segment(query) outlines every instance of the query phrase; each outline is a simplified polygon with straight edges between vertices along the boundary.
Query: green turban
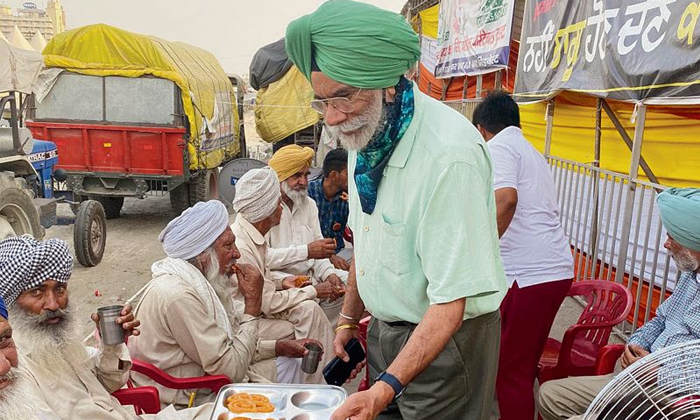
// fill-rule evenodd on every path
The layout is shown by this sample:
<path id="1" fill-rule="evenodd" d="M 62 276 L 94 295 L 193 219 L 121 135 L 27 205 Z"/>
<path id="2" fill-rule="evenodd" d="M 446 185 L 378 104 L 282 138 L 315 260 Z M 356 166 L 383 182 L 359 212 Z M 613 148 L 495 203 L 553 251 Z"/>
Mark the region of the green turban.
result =
<path id="1" fill-rule="evenodd" d="M 358 88 L 369 89 L 379 89 L 394 86 L 398 83 L 400 76 L 414 65 L 420 56 L 420 49 L 418 37 L 401 15 L 368 4 L 347 0 L 332 0 L 324 3 L 313 13 L 302 17 L 290 23 L 286 31 L 285 42 L 287 54 L 300 71 L 310 80 L 313 59 L 321 72 L 338 82 Z"/>
<path id="2" fill-rule="evenodd" d="M 671 237 L 682 246 L 694 251 L 700 251 L 700 189 L 694 188 L 670 188 L 659 194 L 657 201 L 660 211 L 660 215 L 664 226 Z"/>

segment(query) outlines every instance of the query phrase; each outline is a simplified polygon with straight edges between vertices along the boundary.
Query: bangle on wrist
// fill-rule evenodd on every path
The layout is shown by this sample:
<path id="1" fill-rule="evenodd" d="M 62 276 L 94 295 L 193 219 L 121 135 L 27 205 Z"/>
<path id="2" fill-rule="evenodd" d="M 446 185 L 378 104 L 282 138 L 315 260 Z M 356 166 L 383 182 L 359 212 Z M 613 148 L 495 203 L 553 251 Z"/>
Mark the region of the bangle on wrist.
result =
<path id="1" fill-rule="evenodd" d="M 359 319 L 354 318 L 349 316 L 342 313 L 342 310 L 339 314 L 339 316 L 347 320 L 355 322 L 359 322 Z"/>
<path id="2" fill-rule="evenodd" d="M 359 330 L 359 325 L 355 324 L 342 324 L 335 328 L 335 331 L 336 333 L 342 330 L 348 329 Z"/>

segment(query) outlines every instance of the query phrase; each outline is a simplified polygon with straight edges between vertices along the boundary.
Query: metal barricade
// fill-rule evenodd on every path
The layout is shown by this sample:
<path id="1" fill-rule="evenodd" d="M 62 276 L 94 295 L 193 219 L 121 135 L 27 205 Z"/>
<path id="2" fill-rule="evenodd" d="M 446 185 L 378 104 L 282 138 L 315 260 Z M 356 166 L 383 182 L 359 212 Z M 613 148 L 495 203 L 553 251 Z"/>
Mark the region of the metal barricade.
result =
<path id="1" fill-rule="evenodd" d="M 663 245 L 666 239 L 656 204 L 656 197 L 665 187 L 587 164 L 556 157 L 548 157 L 555 181 L 562 225 L 574 251 L 577 280 L 594 278 L 623 283 L 630 289 L 635 299 L 633 317 L 622 325 L 620 332 L 626 335 L 634 332 L 637 327 L 651 318 L 653 309 L 664 300 L 667 290 L 672 290 L 680 275 Z"/>

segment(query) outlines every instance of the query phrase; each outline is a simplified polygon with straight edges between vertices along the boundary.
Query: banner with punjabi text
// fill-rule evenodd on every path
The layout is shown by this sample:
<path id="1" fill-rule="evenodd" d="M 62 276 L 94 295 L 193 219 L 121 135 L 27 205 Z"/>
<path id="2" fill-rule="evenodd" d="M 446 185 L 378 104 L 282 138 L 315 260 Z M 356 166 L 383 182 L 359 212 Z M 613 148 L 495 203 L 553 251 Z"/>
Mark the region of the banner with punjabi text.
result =
<path id="1" fill-rule="evenodd" d="M 514 96 L 519 101 L 526 102 L 543 100 L 562 90 L 574 91 L 612 99 L 634 102 L 644 100 L 649 103 L 688 104 L 700 104 L 700 31 L 698 19 L 700 15 L 700 1 L 679 0 L 527 0 L 524 16 Z"/>

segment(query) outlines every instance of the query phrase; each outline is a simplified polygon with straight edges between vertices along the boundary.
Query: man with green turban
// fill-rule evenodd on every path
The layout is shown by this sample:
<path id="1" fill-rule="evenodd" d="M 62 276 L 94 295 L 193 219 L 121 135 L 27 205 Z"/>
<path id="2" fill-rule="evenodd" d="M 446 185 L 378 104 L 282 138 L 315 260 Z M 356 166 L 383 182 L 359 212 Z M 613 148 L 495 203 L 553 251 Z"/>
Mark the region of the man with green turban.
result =
<path id="1" fill-rule="evenodd" d="M 461 114 L 421 93 L 403 74 L 415 65 L 420 53 L 418 37 L 400 15 L 365 4 L 346 0 L 326 1 L 316 12 L 291 22 L 284 38 L 289 58 L 311 82 L 316 99 L 310 105 L 323 114 L 326 127 L 348 151 L 349 224 L 354 234 L 355 257 L 350 270 L 345 300 L 336 330 L 334 353 L 347 361 L 344 345 L 358 333 L 358 323 L 366 308 L 373 316 L 367 335 L 368 365 L 373 382 L 369 390 L 353 394 L 333 415 L 332 420 L 361 419 L 454 419 L 487 420 L 490 416 L 495 386 L 500 332 L 499 306 L 508 287 L 500 257 L 492 179 L 492 167 L 486 145 L 476 129 Z"/>

